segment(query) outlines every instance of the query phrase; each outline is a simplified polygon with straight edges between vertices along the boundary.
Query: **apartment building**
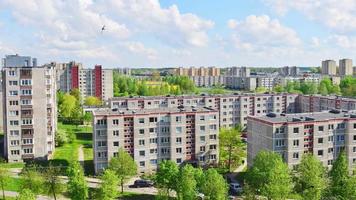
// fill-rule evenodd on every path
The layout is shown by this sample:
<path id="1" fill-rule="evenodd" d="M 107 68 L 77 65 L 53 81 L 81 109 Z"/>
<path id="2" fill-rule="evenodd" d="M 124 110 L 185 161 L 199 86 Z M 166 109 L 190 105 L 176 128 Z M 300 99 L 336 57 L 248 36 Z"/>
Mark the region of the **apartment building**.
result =
<path id="1" fill-rule="evenodd" d="M 103 69 L 101 65 L 97 65 L 92 69 L 83 68 L 83 64 L 72 61 L 68 63 L 56 63 L 56 68 L 57 74 L 56 78 L 60 90 L 64 92 L 69 92 L 75 88 L 79 89 L 82 97 L 95 96 L 103 100 L 107 100 L 113 96 L 113 73 L 112 69 Z"/>
<path id="2" fill-rule="evenodd" d="M 336 96 L 332 96 L 310 95 L 300 95 L 297 100 L 297 111 L 302 113 L 307 112 L 317 112 L 330 110 L 334 109 L 345 110 L 345 111 L 352 110 L 356 110 L 356 99 L 351 98 L 347 98 Z"/>
<path id="3" fill-rule="evenodd" d="M 257 80 L 257 87 L 262 87 L 267 89 L 268 90 L 272 90 L 275 85 L 277 82 L 277 78 L 274 76 L 261 76 L 256 78 Z"/>
<path id="4" fill-rule="evenodd" d="M 220 68 L 214 67 L 198 67 L 200 68 L 192 67 L 186 68 L 182 67 L 178 67 L 180 68 L 175 69 L 175 75 L 183 76 L 187 76 L 191 77 L 196 76 L 220 76 Z"/>
<path id="5" fill-rule="evenodd" d="M 339 60 L 339 75 L 342 76 L 348 76 L 348 75 L 352 76 L 353 74 L 353 64 L 352 59 L 343 59 Z"/>
<path id="6" fill-rule="evenodd" d="M 229 67 L 231 68 L 227 68 L 225 75 L 225 76 L 242 77 L 249 77 L 250 75 L 250 69 L 246 67 Z"/>
<path id="7" fill-rule="evenodd" d="M 336 110 L 328 112 L 303 113 L 295 114 L 270 114 L 266 116 L 258 117 L 248 116 L 248 132 L 247 136 L 248 148 L 248 152 L 247 161 L 249 166 L 253 165 L 253 160 L 259 151 L 265 150 L 272 151 L 279 153 L 287 164 L 292 168 L 299 164 L 304 153 L 311 153 L 318 157 L 324 166 L 331 167 L 338 155 L 340 151 L 345 150 L 350 168 L 353 169 L 356 165 L 356 113 L 342 112 Z"/>
<path id="8" fill-rule="evenodd" d="M 210 87 L 220 85 L 224 85 L 224 77 L 222 76 L 194 76 L 189 78 L 193 81 L 196 86 L 201 87 Z"/>
<path id="9" fill-rule="evenodd" d="M 337 75 L 337 71 L 336 62 L 333 60 L 324 60 L 323 62 L 322 60 L 321 73 L 323 75 L 329 75 L 333 76 Z"/>
<path id="10" fill-rule="evenodd" d="M 117 156 L 117 153 L 120 147 L 131 154 L 137 164 L 139 173 L 149 173 L 155 171 L 159 162 L 163 160 L 172 160 L 178 164 L 187 163 L 191 163 L 195 165 L 203 166 L 217 163 L 219 154 L 218 149 L 218 139 L 219 117 L 218 112 L 213 109 L 201 107 L 183 107 L 176 104 L 175 106 L 163 109 L 128 109 L 114 108 L 116 109 L 104 108 L 98 109 L 93 111 L 93 130 L 94 164 L 96 173 L 100 172 L 107 166 L 109 161 L 113 156 Z"/>
<path id="11" fill-rule="evenodd" d="M 224 77 L 225 81 L 225 86 L 231 89 L 235 89 L 247 91 L 254 91 L 257 87 L 257 78 L 255 77 L 246 77 L 230 76 L 226 76 Z"/>
<path id="12" fill-rule="evenodd" d="M 110 108 L 125 109 L 162 109 L 173 108 L 178 106 L 191 107 L 208 107 L 217 110 L 219 114 L 219 127 L 233 127 L 239 124 L 246 126 L 247 124 L 247 115 L 257 116 L 261 116 L 271 112 L 276 113 L 296 113 L 296 103 L 298 96 L 297 94 L 232 94 L 230 95 L 212 95 L 178 96 L 168 96 L 146 97 L 120 97 L 112 98 L 108 101 Z"/>
<path id="13" fill-rule="evenodd" d="M 5 64 L 2 70 L 2 84 L 3 126 L 5 135 L 4 146 L 4 152 L 6 159 L 10 162 L 19 162 L 31 159 L 47 159 L 51 157 L 55 147 L 54 139 L 57 125 L 56 92 L 55 70 L 54 65 L 36 66 L 36 61 L 28 57 L 24 57 L 17 55 L 5 56 Z"/>
<path id="14" fill-rule="evenodd" d="M 291 77 L 297 76 L 299 75 L 299 71 L 300 71 L 299 67 L 293 66 L 286 66 L 279 69 L 279 75 L 282 76 L 293 76 Z"/>

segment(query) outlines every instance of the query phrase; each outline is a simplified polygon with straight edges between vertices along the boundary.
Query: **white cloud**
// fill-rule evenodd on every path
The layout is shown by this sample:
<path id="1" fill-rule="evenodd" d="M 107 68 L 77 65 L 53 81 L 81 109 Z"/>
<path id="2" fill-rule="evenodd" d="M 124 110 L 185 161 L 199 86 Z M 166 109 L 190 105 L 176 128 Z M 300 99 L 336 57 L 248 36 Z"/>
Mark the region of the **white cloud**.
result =
<path id="1" fill-rule="evenodd" d="M 136 54 L 140 54 L 145 56 L 149 59 L 152 60 L 156 60 L 158 56 L 158 54 L 155 50 L 151 48 L 147 48 L 140 42 L 126 42 L 124 45 L 129 51 L 134 53 Z"/>
<path id="2" fill-rule="evenodd" d="M 271 48 L 280 48 L 297 46 L 301 44 L 301 41 L 294 30 L 288 27 L 282 25 L 278 20 L 274 19 L 270 19 L 270 17 L 266 15 L 259 16 L 251 15 L 242 21 L 229 20 L 229 26 L 234 32 L 232 37 L 235 44 L 237 48 L 248 50 L 260 51 L 267 50 Z"/>
<path id="3" fill-rule="evenodd" d="M 314 20 L 338 32 L 350 32 L 356 31 L 356 0 L 263 0 L 266 4 L 273 8 L 278 14 L 283 15 L 290 11 L 296 10 L 306 15 L 309 19 Z"/>

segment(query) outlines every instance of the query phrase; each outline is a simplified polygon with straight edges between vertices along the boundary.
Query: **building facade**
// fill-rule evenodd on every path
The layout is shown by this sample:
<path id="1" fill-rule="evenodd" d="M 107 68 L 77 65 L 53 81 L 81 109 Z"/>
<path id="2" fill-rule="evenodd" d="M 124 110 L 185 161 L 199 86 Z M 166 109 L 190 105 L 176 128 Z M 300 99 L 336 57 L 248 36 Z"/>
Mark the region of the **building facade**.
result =
<path id="1" fill-rule="evenodd" d="M 323 75 L 328 75 L 335 76 L 337 75 L 337 71 L 336 62 L 333 60 L 324 60 L 323 62 L 322 60 L 321 73 Z"/>
<path id="2" fill-rule="evenodd" d="M 220 68 L 214 67 L 198 67 L 200 68 L 192 67 L 187 68 L 181 67 L 180 67 L 175 70 L 175 75 L 182 76 L 187 76 L 191 77 L 196 76 L 220 76 Z"/>
<path id="3" fill-rule="evenodd" d="M 279 69 L 279 75 L 284 76 L 298 76 L 299 74 L 300 69 L 296 66 L 286 66 Z"/>
<path id="4" fill-rule="evenodd" d="M 24 65 L 25 66 L 18 65 L 14 67 L 7 65 L 2 70 L 2 83 L 3 121 L 3 126 L 5 135 L 4 146 L 4 151 L 6 159 L 10 162 L 19 162 L 31 159 L 47 159 L 51 157 L 54 151 L 55 145 L 54 141 L 57 124 L 56 93 L 55 69 L 53 65 L 38 66 Z M 20 63 L 23 59 L 22 57 L 17 55 Z"/>
<path id="5" fill-rule="evenodd" d="M 137 164 L 139 173 L 148 173 L 156 171 L 158 163 L 163 160 L 172 160 L 178 164 L 187 163 L 191 163 L 200 166 L 204 166 L 217 163 L 219 154 L 218 149 L 218 128 L 219 116 L 217 111 L 209 108 L 186 108 L 176 105 L 176 108 L 158 109 L 102 109 L 94 110 L 93 115 L 93 124 L 94 164 L 96 173 L 100 172 L 107 166 L 109 161 L 112 157 L 117 156 L 117 151 L 121 148 L 130 154 L 134 159 Z"/>
<path id="6" fill-rule="evenodd" d="M 339 75 L 342 76 L 352 76 L 353 74 L 353 64 L 352 59 L 343 59 L 339 60 Z"/>
<path id="7" fill-rule="evenodd" d="M 80 93 L 83 98 L 90 96 L 95 96 L 103 100 L 107 100 L 113 96 L 113 73 L 112 69 L 103 69 L 101 65 L 96 65 L 93 69 L 89 69 L 83 68 L 82 64 L 73 61 L 68 63 L 56 63 L 57 79 L 57 84 L 59 85 L 59 89 L 64 92 L 69 92 L 73 89 L 79 89 Z"/>
<path id="8" fill-rule="evenodd" d="M 247 136 L 248 148 L 248 152 L 247 161 L 249 166 L 253 165 L 253 160 L 258 153 L 263 150 L 273 151 L 279 153 L 287 164 L 292 168 L 296 167 L 300 162 L 304 153 L 311 153 L 316 156 L 326 166 L 330 168 L 340 152 L 345 150 L 350 170 L 356 166 L 356 114 L 345 112 L 335 111 L 325 112 L 307 113 L 280 115 L 270 115 L 259 117 L 248 116 L 248 132 Z"/>

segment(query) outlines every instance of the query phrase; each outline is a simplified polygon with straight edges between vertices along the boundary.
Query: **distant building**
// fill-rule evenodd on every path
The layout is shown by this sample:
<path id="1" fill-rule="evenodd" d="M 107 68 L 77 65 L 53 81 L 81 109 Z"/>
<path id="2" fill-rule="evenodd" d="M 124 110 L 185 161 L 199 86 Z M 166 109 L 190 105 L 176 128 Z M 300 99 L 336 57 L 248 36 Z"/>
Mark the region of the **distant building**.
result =
<path id="1" fill-rule="evenodd" d="M 352 76 L 353 74 L 353 66 L 352 59 L 343 59 L 339 60 L 339 75 L 342 76 L 348 76 L 348 75 Z"/>
<path id="2" fill-rule="evenodd" d="M 249 91 L 254 91 L 257 87 L 257 78 L 255 77 L 245 77 L 229 76 L 225 76 L 225 85 L 227 88 L 240 90 Z"/>
<path id="3" fill-rule="evenodd" d="M 333 60 L 324 60 L 326 61 L 322 61 L 321 74 L 324 75 L 331 75 L 335 76 L 337 75 L 337 71 L 336 62 Z"/>
<path id="4" fill-rule="evenodd" d="M 129 68 L 118 68 L 114 70 L 117 70 L 118 73 L 122 75 L 132 76 L 131 75 L 131 69 Z"/>
<path id="5" fill-rule="evenodd" d="M 193 67 L 187 68 L 180 67 L 176 69 L 175 68 L 174 73 L 175 75 L 184 76 L 188 76 L 194 82 L 196 86 L 201 87 L 211 87 L 217 85 L 223 85 L 224 83 L 224 77 L 220 75 L 220 68 L 214 67 L 201 67 L 197 68 Z"/>
<path id="6" fill-rule="evenodd" d="M 352 171 L 356 165 L 356 113 L 351 113 L 335 111 L 329 112 L 306 113 L 294 114 L 270 114 L 266 116 L 258 117 L 248 116 L 248 126 L 247 141 L 248 145 L 247 162 L 249 166 L 253 166 L 253 160 L 258 153 L 263 150 L 273 151 L 281 155 L 283 159 L 291 168 L 295 168 L 301 161 L 303 154 L 310 153 L 314 155 L 326 166 L 330 168 L 340 152 L 345 150 L 349 167 Z"/>
<path id="7" fill-rule="evenodd" d="M 64 92 L 69 92 L 76 87 L 80 92 L 83 98 L 90 96 L 95 96 L 103 100 L 107 100 L 113 96 L 113 69 L 103 69 L 101 65 L 96 65 L 93 69 L 89 69 L 83 68 L 82 64 L 73 61 L 68 63 L 55 63 L 56 67 L 57 75 L 57 84 L 59 85 L 59 89 Z"/>
<path id="8" fill-rule="evenodd" d="M 276 83 L 277 79 L 276 77 L 272 76 L 261 76 L 256 78 L 257 80 L 257 87 L 262 87 L 267 89 L 268 90 L 272 90 Z"/>
<path id="9" fill-rule="evenodd" d="M 217 163 L 219 156 L 219 144 L 218 140 L 219 126 L 219 115 L 217 111 L 212 109 L 200 107 L 193 108 L 191 107 L 184 108 L 177 105 L 175 108 L 157 109 L 99 109 L 93 111 L 93 134 L 94 164 L 96 173 L 100 172 L 109 165 L 107 164 L 111 158 L 117 156 L 119 148 L 122 148 L 132 156 L 137 164 L 139 173 L 148 173 L 156 171 L 159 163 L 163 160 L 171 160 L 177 164 L 190 163 L 200 166 L 204 166 Z"/>
<path id="10" fill-rule="evenodd" d="M 5 66 L 2 70 L 2 82 L 3 126 L 5 135 L 4 146 L 4 151 L 6 159 L 10 162 L 19 162 L 34 159 L 48 159 L 53 155 L 55 144 L 54 138 L 57 127 L 57 121 L 55 69 L 53 65 L 37 66 L 35 61 L 29 57 L 24 57 L 17 55 L 6 56 L 5 61 Z M 24 60 L 26 64 L 21 64 Z"/>
<path id="11" fill-rule="evenodd" d="M 286 66 L 279 69 L 279 75 L 284 76 L 298 76 L 299 74 L 300 69 L 298 67 L 294 66 Z"/>
<path id="12" fill-rule="evenodd" d="M 246 67 L 230 67 L 232 68 L 228 68 L 225 74 L 225 76 L 234 77 L 250 77 L 250 69 Z"/>

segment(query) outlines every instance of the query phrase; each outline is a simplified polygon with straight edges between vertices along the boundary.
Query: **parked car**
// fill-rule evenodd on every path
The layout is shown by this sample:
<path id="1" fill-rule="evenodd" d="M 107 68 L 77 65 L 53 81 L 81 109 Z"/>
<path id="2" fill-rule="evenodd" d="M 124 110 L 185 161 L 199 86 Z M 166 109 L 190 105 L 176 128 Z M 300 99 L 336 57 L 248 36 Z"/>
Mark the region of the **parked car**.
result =
<path id="1" fill-rule="evenodd" d="M 243 190 L 241 185 L 238 183 L 230 183 L 230 190 L 234 193 L 242 193 Z"/>
<path id="2" fill-rule="evenodd" d="M 151 187 L 153 186 L 153 182 L 152 182 L 148 180 L 143 180 L 142 179 L 134 181 L 133 187 L 137 188 L 144 187 Z"/>

